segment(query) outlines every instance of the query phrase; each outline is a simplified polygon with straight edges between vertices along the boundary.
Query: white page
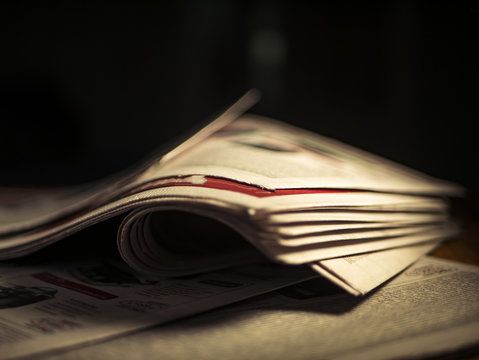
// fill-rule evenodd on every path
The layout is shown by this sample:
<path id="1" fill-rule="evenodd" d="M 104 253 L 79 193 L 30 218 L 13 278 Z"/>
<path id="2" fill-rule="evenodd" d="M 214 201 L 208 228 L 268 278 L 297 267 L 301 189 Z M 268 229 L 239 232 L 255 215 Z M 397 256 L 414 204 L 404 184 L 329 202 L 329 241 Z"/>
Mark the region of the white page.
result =
<path id="1" fill-rule="evenodd" d="M 323 260 L 311 265 L 312 269 L 324 276 L 354 295 L 363 295 L 367 293 L 393 277 L 416 261 L 422 256 L 433 250 L 438 246 L 438 242 L 432 242 L 369 253 L 359 255 L 333 259 Z"/>
<path id="2" fill-rule="evenodd" d="M 353 229 L 349 229 L 334 231 L 327 231 L 323 233 L 319 232 L 296 237 L 285 237 L 280 235 L 270 240 L 282 246 L 289 247 L 296 247 L 320 244 L 321 243 L 331 244 L 333 242 L 359 241 L 366 241 L 378 239 L 384 239 L 414 234 L 429 231 L 441 230 L 448 225 L 439 224 L 437 225 L 411 226 L 406 227 L 378 228 L 380 229 L 373 228 L 360 231 Z"/>
<path id="3" fill-rule="evenodd" d="M 165 177 L 183 175 L 203 175 L 230 179 L 270 189 L 293 188 L 320 188 L 377 190 L 393 192 L 439 194 L 461 194 L 463 189 L 455 185 L 433 178 L 344 144 L 279 122 L 250 115 L 244 115 L 200 143 L 181 154 L 175 159 L 158 167 L 156 177 Z"/>
<path id="4" fill-rule="evenodd" d="M 4 200 L 3 193 L 9 190 L 5 188 L 0 188 L 0 235 L 22 230 L 40 225 L 72 213 L 76 212 L 100 199 L 107 189 L 111 184 L 105 181 L 101 182 L 67 188 L 36 190 L 38 191 L 25 190 L 26 195 L 22 195 L 22 191 L 17 188 L 18 197 Z"/>
<path id="5" fill-rule="evenodd" d="M 268 214 L 262 221 L 267 224 L 300 223 L 310 223 L 334 221 L 338 221 L 359 222 L 363 223 L 368 222 L 404 222 L 408 221 L 431 222 L 442 221 L 447 219 L 447 214 L 437 213 L 400 212 L 361 211 L 347 210 L 325 210 L 321 211 L 304 211 Z"/>
<path id="6" fill-rule="evenodd" d="M 284 245 L 287 245 L 288 242 L 294 242 L 294 239 L 305 237 L 312 235 L 320 236 L 324 235 L 333 234 L 340 231 L 342 235 L 347 232 L 354 234 L 354 232 L 364 232 L 364 234 L 372 234 L 377 237 L 381 234 L 387 235 L 391 232 L 395 234 L 402 233 L 402 229 L 411 229 L 412 232 L 416 228 L 435 224 L 428 222 L 423 223 L 418 220 L 414 221 L 371 223 L 373 222 L 365 223 L 318 223 L 310 225 L 284 224 L 277 226 L 271 226 L 263 227 L 265 231 L 274 233 L 278 235 L 278 237 L 285 238 Z M 348 239 L 347 234 L 343 239 Z M 440 224 L 442 222 L 435 222 Z M 343 238 L 341 235 L 339 238 Z M 383 231 L 387 232 L 384 234 Z"/>
<path id="7" fill-rule="evenodd" d="M 314 246 L 307 246 L 294 248 L 281 246 L 273 243 L 260 243 L 264 248 L 263 252 L 277 261 L 289 264 L 300 264 L 307 263 L 319 260 L 348 256 L 370 252 L 389 249 L 431 241 L 439 240 L 443 240 L 458 234 L 458 228 L 452 225 L 449 227 L 445 227 L 439 230 L 385 239 L 379 239 L 368 241 L 358 241 L 348 242 L 342 241 L 332 242 L 327 245 L 322 244 L 318 244 Z"/>

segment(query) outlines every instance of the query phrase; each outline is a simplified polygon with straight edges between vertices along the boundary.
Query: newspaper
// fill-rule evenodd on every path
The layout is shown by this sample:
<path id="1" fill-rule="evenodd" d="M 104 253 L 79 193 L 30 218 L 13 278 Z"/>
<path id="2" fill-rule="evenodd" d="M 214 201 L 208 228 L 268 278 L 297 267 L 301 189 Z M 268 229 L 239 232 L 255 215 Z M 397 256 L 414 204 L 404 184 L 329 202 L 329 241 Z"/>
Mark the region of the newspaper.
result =
<path id="1" fill-rule="evenodd" d="M 433 258 L 425 257 L 385 286 L 366 297 L 358 298 L 342 292 L 321 278 L 314 279 L 224 308 L 173 323 L 156 327 L 110 341 L 49 356 L 39 357 L 39 360 L 84 360 L 128 358 L 133 360 L 150 358 L 170 360 L 189 359 L 205 360 L 214 359 L 295 359 L 352 359 L 356 360 L 438 358 L 460 358 L 469 349 L 478 347 L 479 338 L 479 271 L 477 267 Z"/>
<path id="2" fill-rule="evenodd" d="M 316 276 L 310 269 L 299 267 L 288 269 L 271 264 L 254 265 L 203 274 L 185 279 L 148 276 L 134 272 L 123 264 L 112 260 L 99 259 L 86 261 L 27 266 L 1 265 L 0 290 L 0 359 L 10 359 L 64 348 L 106 339 L 147 327 L 184 317 L 267 292 Z"/>
<path id="3" fill-rule="evenodd" d="M 134 168 L 116 176 L 93 183 L 46 193 L 17 201 L 0 202 L 0 260 L 13 259 L 33 253 L 85 228 L 122 214 L 124 219 L 118 230 L 118 248 L 124 259 L 132 268 L 157 274 L 166 269 L 170 272 L 180 269 L 182 275 L 197 273 L 232 265 L 238 265 L 262 258 L 288 265 L 306 264 L 316 271 L 324 271 L 316 265 L 324 260 L 442 241 L 455 236 L 459 230 L 448 215 L 447 196 L 459 196 L 464 192 L 460 186 L 434 178 L 341 143 L 277 121 L 243 113 L 252 100 L 247 94 L 214 121 L 170 151 L 152 157 Z M 247 244 L 241 250 L 231 244 L 232 235 L 220 236 L 216 226 L 204 227 L 197 218 L 223 223 L 238 232 Z M 184 255 L 186 247 L 200 238 L 210 243 L 197 247 L 197 254 Z M 195 235 L 202 229 L 201 237 L 176 235 L 190 226 L 196 227 Z M 403 269 L 415 260 L 408 255 L 402 263 Z M 395 265 L 385 273 L 391 276 L 401 270 Z M 221 256 L 212 248 L 212 238 L 217 238 L 213 248 L 222 247 Z M 177 215 L 169 221 L 161 220 L 171 212 Z M 194 214 L 184 224 L 182 213 Z M 185 242 L 179 245 L 173 239 L 179 236 Z M 367 287 L 377 287 L 377 281 L 372 281 Z M 336 282 L 345 284 L 339 273 Z M 175 250 L 164 249 L 174 243 Z"/>
<path id="4" fill-rule="evenodd" d="M 445 181 L 434 179 L 423 174 L 320 135 L 311 133 L 274 120 L 252 115 L 245 115 L 223 127 L 197 145 L 180 154 L 175 158 L 159 167 L 152 167 L 146 177 L 162 177 L 197 174 L 226 178 L 268 189 L 310 188 L 355 189 L 424 194 L 436 194 L 440 193 L 448 195 L 461 192 L 460 188 Z"/>
<path id="5" fill-rule="evenodd" d="M 320 261 L 312 265 L 313 269 L 322 275 L 352 294 L 357 295 L 363 295 L 374 289 L 394 276 L 414 262 L 420 257 L 432 251 L 439 245 L 438 241 L 409 246 L 370 253 L 340 258 L 331 259 Z"/>

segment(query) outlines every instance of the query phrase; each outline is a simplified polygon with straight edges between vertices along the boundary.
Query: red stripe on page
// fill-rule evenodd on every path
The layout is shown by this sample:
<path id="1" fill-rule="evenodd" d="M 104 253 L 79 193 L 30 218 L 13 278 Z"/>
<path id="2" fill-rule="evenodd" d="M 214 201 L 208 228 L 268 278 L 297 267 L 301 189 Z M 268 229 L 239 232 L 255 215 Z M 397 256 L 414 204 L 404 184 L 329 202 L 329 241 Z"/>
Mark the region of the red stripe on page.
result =
<path id="1" fill-rule="evenodd" d="M 289 195 L 310 194 L 333 193 L 347 192 L 344 190 L 318 189 L 306 189 L 302 188 L 298 189 L 280 189 L 272 190 L 262 189 L 255 186 L 219 178 L 205 177 L 206 181 L 205 183 L 197 186 L 217 189 L 233 191 L 250 195 L 257 197 L 265 197 Z"/>
<path id="2" fill-rule="evenodd" d="M 259 187 L 226 179 L 205 176 L 203 184 L 191 181 L 191 177 L 178 178 L 164 179 L 150 182 L 140 186 L 128 192 L 128 194 L 136 193 L 147 190 L 164 187 L 177 186 L 199 187 L 231 191 L 245 194 L 261 198 L 266 197 L 290 195 L 315 194 L 340 193 L 351 192 L 351 190 L 331 189 L 305 188 L 300 188 L 278 189 L 273 190 L 263 189 Z"/>
<path id="3" fill-rule="evenodd" d="M 31 276 L 45 282 L 74 291 L 102 300 L 108 300 L 113 299 L 118 297 L 117 295 L 111 294 L 95 288 L 78 283 L 62 278 L 47 272 L 43 272 L 41 273 L 33 274 Z"/>

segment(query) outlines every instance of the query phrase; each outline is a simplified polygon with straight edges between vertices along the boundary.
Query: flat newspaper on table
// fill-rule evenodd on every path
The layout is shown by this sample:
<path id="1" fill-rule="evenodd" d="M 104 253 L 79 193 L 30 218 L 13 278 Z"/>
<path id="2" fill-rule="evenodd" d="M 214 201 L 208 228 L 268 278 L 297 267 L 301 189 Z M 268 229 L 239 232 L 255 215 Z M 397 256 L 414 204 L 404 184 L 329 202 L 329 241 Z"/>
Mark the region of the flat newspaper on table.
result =
<path id="1" fill-rule="evenodd" d="M 434 358 L 467 350 L 479 345 L 479 267 L 424 256 L 406 271 L 379 289 L 364 297 L 355 297 L 335 287 L 323 278 L 318 277 L 275 291 L 279 287 L 307 279 L 311 274 L 298 268 L 288 269 L 271 265 L 252 266 L 200 275 L 188 279 L 176 280 L 142 276 L 112 262 L 99 261 L 79 264 L 72 263 L 52 266 L 3 268 L 2 290 L 11 293 L 10 298 L 2 297 L 0 304 L 0 359 L 14 359 L 20 356 L 42 360 L 150 359 L 157 358 L 173 360 L 191 358 L 200 360 L 216 358 L 229 359 L 352 359 L 357 360 Z M 169 324 L 164 322 L 268 291 L 268 293 L 230 306 Z"/>

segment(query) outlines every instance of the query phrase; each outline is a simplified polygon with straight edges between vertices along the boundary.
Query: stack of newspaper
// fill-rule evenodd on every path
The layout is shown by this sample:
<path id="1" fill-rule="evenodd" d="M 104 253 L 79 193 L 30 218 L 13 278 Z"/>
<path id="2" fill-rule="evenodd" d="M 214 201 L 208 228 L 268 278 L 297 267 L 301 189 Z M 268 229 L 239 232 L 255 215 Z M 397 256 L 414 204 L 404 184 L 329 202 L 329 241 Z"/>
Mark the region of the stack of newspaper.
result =
<path id="1" fill-rule="evenodd" d="M 151 158 L 134 169 L 111 178 L 73 188 L 38 194 L 34 197 L 0 204 L 0 259 L 5 260 L 27 255 L 80 230 L 111 217 L 127 213 L 118 232 L 118 248 L 124 260 L 135 270 L 151 274 L 173 276 L 191 274 L 268 260 L 287 265 L 305 265 L 355 295 L 364 294 L 391 278 L 459 230 L 448 215 L 447 196 L 461 196 L 463 189 L 459 186 L 433 178 L 331 139 L 273 120 L 243 113 L 251 101 L 251 94 L 240 100 L 214 121 L 170 151 Z"/>

